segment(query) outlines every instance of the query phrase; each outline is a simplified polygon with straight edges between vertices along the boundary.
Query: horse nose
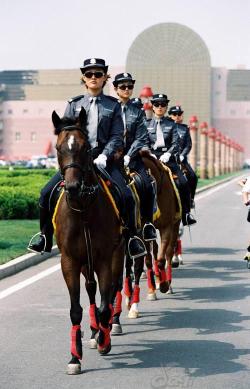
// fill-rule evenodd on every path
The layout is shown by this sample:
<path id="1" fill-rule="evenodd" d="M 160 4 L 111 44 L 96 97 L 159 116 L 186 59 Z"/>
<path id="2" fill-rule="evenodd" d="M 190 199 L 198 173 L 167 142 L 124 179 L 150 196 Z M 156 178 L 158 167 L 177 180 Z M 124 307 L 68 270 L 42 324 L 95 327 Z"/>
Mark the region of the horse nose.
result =
<path id="1" fill-rule="evenodd" d="M 69 196 L 73 198 L 74 197 L 75 197 L 79 195 L 80 187 L 81 187 L 79 182 L 69 182 L 71 183 L 66 183 L 65 187 L 65 191 L 67 192 Z"/>

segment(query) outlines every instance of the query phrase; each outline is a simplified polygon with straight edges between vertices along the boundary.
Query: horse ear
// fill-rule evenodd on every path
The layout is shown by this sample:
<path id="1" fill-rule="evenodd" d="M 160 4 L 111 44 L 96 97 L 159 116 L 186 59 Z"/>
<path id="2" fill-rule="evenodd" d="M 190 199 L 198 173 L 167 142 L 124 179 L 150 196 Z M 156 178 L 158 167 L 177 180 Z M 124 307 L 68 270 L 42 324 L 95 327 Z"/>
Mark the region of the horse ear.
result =
<path id="1" fill-rule="evenodd" d="M 87 121 L 87 117 L 86 112 L 84 108 L 85 107 L 82 107 L 80 112 L 79 115 L 79 122 L 81 129 L 85 129 L 86 127 Z"/>
<path id="2" fill-rule="evenodd" d="M 60 131 L 59 128 L 60 123 L 61 125 L 61 120 L 57 113 L 55 112 L 57 111 L 53 111 L 52 114 L 52 120 L 54 127 L 54 131 L 55 135 L 58 135 Z"/>

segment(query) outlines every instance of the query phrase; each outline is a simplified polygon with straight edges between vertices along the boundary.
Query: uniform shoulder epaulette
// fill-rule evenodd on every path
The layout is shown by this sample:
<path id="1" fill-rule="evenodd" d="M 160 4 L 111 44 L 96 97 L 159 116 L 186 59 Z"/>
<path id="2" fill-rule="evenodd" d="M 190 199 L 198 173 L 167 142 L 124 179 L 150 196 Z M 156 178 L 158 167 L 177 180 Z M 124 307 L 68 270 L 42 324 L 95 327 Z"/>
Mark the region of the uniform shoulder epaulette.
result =
<path id="1" fill-rule="evenodd" d="M 84 97 L 84 95 L 80 95 L 73 97 L 67 101 L 70 103 L 74 101 L 77 101 Z"/>
<path id="2" fill-rule="evenodd" d="M 117 98 L 109 95 L 107 95 L 105 96 L 115 102 L 119 102 Z"/>

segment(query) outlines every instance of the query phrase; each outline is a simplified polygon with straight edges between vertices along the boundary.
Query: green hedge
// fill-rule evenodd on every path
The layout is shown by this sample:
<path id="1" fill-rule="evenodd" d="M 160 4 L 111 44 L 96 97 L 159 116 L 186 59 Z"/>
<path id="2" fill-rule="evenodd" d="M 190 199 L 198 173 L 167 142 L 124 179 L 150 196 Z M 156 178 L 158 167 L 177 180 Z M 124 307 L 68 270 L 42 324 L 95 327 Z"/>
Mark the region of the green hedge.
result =
<path id="1" fill-rule="evenodd" d="M 34 170 L 28 169 L 21 169 L 10 171 L 0 169 L 0 219 L 34 219 L 38 218 L 39 207 L 38 206 L 38 201 L 41 189 L 55 173 L 55 169 L 38 169 Z"/>

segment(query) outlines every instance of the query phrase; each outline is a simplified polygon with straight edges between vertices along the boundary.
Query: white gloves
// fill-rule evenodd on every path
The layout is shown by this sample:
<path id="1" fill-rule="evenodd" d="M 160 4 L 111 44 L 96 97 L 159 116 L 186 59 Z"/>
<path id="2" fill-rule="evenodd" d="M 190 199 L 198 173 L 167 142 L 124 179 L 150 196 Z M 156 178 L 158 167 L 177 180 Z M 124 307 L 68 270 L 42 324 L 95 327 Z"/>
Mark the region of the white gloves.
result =
<path id="1" fill-rule="evenodd" d="M 180 155 L 180 161 L 181 163 L 184 159 L 184 156 L 182 155 Z"/>
<path id="2" fill-rule="evenodd" d="M 129 164 L 130 160 L 130 156 L 129 155 L 125 155 L 124 158 L 124 165 L 126 168 Z"/>
<path id="3" fill-rule="evenodd" d="M 171 153 L 167 152 L 165 153 L 162 155 L 161 154 L 160 160 L 161 162 L 166 163 L 168 162 L 171 156 Z"/>
<path id="4" fill-rule="evenodd" d="M 107 156 L 103 154 L 100 154 L 93 162 L 98 166 L 96 167 L 105 168 L 106 166 Z"/>

